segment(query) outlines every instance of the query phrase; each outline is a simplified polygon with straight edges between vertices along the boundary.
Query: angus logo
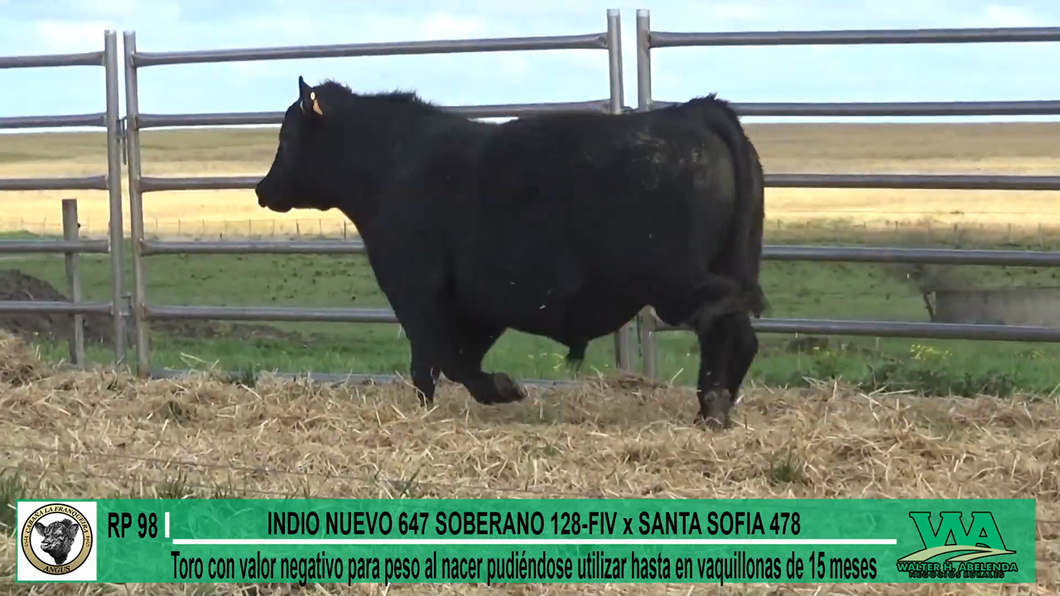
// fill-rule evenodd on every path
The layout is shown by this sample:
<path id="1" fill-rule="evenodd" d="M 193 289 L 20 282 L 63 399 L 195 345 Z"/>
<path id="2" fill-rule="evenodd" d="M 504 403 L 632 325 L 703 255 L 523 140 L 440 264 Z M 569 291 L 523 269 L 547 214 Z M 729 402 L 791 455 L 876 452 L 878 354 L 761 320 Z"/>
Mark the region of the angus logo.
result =
<path id="1" fill-rule="evenodd" d="M 1018 571 L 1017 563 L 1008 561 L 980 561 L 988 558 L 1015 554 L 1015 551 L 1007 548 L 992 513 L 988 512 L 972 512 L 969 526 L 964 523 L 963 513 L 955 511 L 946 511 L 938 514 L 938 526 L 933 525 L 931 512 L 910 512 L 909 515 L 917 529 L 923 548 L 898 559 L 897 568 L 899 572 L 908 574 L 910 578 L 1003 578 L 1006 573 Z"/>
<path id="2" fill-rule="evenodd" d="M 92 527 L 87 518 L 72 505 L 53 503 L 41 507 L 31 513 L 22 526 L 20 535 L 21 549 L 26 558 L 33 567 L 46 574 L 56 576 L 66 575 L 79 568 L 87 559 L 94 545 L 94 536 Z"/>

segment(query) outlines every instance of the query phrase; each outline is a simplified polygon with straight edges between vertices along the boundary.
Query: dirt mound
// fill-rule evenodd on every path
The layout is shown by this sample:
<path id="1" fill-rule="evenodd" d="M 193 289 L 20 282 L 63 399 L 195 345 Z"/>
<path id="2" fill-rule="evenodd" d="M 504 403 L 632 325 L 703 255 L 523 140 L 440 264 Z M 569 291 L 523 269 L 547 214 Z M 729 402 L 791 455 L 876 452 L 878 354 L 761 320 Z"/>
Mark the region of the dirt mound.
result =
<path id="1" fill-rule="evenodd" d="M 0 328 L 28 341 L 68 341 L 72 334 L 72 315 L 56 314 L 26 313 L 24 314 L 0 314 Z M 14 269 L 0 271 L 0 300 L 17 301 L 68 301 L 67 297 L 47 282 Z M 85 339 L 86 345 L 102 343 L 109 343 L 112 335 L 108 317 L 96 315 L 86 315 L 84 319 Z"/>
<path id="2" fill-rule="evenodd" d="M 151 321 L 150 326 L 151 333 L 196 339 L 233 338 L 242 340 L 273 339 L 305 343 L 310 340 L 303 334 L 283 331 L 269 325 L 207 321 L 179 321 Z M 71 315 L 57 314 L 26 313 L 22 314 L 0 314 L 0 329 L 27 341 L 68 341 L 72 334 Z M 68 301 L 68 297 L 47 282 L 16 269 L 0 270 L 0 300 L 21 301 Z M 113 334 L 112 321 L 110 315 L 84 315 L 85 345 L 111 344 Z"/>
<path id="3" fill-rule="evenodd" d="M 196 339 L 234 338 L 248 341 L 258 339 L 270 339 L 302 343 L 307 343 L 312 340 L 305 334 L 294 332 L 287 332 L 265 324 L 237 323 L 218 321 L 178 320 L 150 321 L 150 329 L 152 333 L 159 333 L 171 336 Z"/>

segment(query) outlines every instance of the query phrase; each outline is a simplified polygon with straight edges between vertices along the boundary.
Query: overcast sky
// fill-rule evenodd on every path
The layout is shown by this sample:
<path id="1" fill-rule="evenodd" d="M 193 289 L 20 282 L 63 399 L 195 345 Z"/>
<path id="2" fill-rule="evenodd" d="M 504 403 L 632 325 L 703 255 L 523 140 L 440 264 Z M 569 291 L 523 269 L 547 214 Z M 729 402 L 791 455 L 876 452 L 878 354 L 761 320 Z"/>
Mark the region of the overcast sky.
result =
<path id="1" fill-rule="evenodd" d="M 595 33 L 606 29 L 606 8 L 621 8 L 622 18 L 626 105 L 636 105 L 635 18 L 637 8 L 650 9 L 653 30 L 674 31 L 1021 26 L 1060 26 L 1060 3 L 1056 0 L 987 1 L 979 0 L 644 0 L 635 4 L 593 0 L 394 0 L 377 2 L 282 0 L 0 0 L 0 55 L 93 51 L 102 48 L 104 29 L 136 30 L 139 50 L 153 51 L 485 37 Z M 1060 61 L 1060 44 L 998 44 L 780 47 L 774 48 L 670 48 L 653 50 L 654 98 L 680 100 L 713 92 L 737 101 L 1060 100 L 1060 80 L 1054 68 Z M 583 50 L 309 60 L 149 67 L 140 72 L 141 111 L 157 113 L 282 110 L 295 99 L 299 74 L 312 83 L 330 76 L 358 90 L 414 89 L 427 99 L 449 105 L 602 99 L 608 95 L 607 56 L 603 50 Z M 7 116 L 91 112 L 103 109 L 103 68 L 59 68 L 0 71 L 0 114 Z"/>

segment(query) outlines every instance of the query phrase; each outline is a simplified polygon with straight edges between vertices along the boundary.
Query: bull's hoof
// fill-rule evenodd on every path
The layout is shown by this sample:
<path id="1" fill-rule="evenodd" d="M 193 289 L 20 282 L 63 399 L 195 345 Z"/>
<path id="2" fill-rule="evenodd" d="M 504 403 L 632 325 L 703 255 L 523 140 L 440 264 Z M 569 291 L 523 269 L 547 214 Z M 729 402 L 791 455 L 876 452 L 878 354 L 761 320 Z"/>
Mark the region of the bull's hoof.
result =
<path id="1" fill-rule="evenodd" d="M 484 376 L 474 384 L 468 386 L 472 396 L 476 401 L 484 405 L 491 405 L 511 403 L 523 400 L 526 396 L 525 392 L 506 373 L 496 373 Z"/>
<path id="2" fill-rule="evenodd" d="M 505 373 L 494 373 L 493 378 L 494 385 L 498 398 L 495 403 L 512 403 L 520 401 L 527 397 L 526 392 Z"/>
<path id="3" fill-rule="evenodd" d="M 696 423 L 710 430 L 719 430 L 731 427 L 730 411 L 733 405 L 729 390 L 715 388 L 709 391 L 704 395 L 700 395 L 700 411 L 696 417 Z"/>
<path id="4" fill-rule="evenodd" d="M 416 384 L 414 381 L 413 388 L 418 401 L 422 407 L 429 409 L 433 405 L 435 394 L 435 386 L 432 384 Z"/>

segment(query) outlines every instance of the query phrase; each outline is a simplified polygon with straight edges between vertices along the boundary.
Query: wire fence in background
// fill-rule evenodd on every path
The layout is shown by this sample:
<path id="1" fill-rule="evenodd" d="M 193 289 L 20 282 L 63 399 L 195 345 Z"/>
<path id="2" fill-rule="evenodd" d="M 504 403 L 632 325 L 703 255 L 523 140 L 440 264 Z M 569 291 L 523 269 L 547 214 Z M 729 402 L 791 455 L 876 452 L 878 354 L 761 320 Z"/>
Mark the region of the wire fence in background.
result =
<path id="1" fill-rule="evenodd" d="M 1060 244 L 1060 220 L 1055 224 L 1034 222 L 1048 215 L 1025 212 L 964 212 L 958 215 L 934 211 L 871 211 L 837 210 L 787 211 L 784 216 L 767 218 L 766 237 L 779 232 L 796 237 L 805 236 L 814 241 L 855 241 L 868 234 L 888 235 L 887 242 L 901 241 L 902 236 L 915 240 L 959 246 L 966 243 L 1007 244 L 1044 247 Z M 157 238 L 217 240 L 232 239 L 292 239 L 305 238 L 358 239 L 358 230 L 349 221 L 338 218 L 256 219 L 175 219 L 145 218 L 145 235 Z M 0 217 L 0 233 L 61 237 L 64 231 L 60 216 L 35 219 Z M 82 216 L 80 236 L 86 239 L 103 239 L 109 234 L 106 221 L 95 222 Z M 993 224 L 975 220 L 979 216 L 991 216 L 997 218 Z M 1010 222 L 1005 219 L 1023 220 L 1030 223 Z"/>

